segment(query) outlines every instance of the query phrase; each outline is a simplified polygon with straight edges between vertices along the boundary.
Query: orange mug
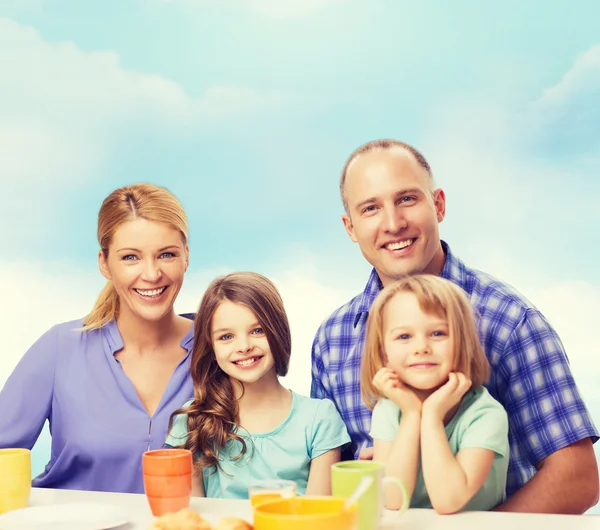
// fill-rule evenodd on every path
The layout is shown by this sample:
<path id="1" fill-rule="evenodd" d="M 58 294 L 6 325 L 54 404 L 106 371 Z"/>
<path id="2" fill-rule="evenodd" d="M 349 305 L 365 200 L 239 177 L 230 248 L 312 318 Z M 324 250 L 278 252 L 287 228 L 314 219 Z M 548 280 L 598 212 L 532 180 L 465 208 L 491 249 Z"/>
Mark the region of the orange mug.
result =
<path id="1" fill-rule="evenodd" d="M 193 460 L 191 451 L 184 449 L 160 449 L 143 453 L 142 461 L 144 488 L 153 515 L 157 516 L 178 511 L 189 506 L 192 486 Z"/>

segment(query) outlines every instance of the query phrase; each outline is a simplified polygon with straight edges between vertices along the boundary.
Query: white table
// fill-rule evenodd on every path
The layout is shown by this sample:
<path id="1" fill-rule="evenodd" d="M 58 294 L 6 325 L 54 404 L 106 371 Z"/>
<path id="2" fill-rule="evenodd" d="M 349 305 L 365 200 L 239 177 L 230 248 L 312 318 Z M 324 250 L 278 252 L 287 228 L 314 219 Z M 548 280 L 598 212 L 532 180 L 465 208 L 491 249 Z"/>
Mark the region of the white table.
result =
<path id="1" fill-rule="evenodd" d="M 408 511 L 394 522 L 384 526 L 389 529 L 416 530 L 518 530 L 533 530 L 539 528 L 546 530 L 600 530 L 600 515 L 586 515 L 582 516 L 523 514 L 488 512 L 468 512 L 447 516 L 438 515 L 432 510 L 413 509 Z M 147 530 L 153 519 L 145 496 L 138 494 L 126 494 L 33 488 L 29 506 L 34 506 L 67 503 L 97 503 L 117 505 L 127 510 L 130 515 L 130 523 L 119 527 L 118 530 Z M 214 525 L 221 516 L 239 517 L 252 522 L 251 506 L 248 501 L 237 500 L 192 498 L 191 506 Z"/>

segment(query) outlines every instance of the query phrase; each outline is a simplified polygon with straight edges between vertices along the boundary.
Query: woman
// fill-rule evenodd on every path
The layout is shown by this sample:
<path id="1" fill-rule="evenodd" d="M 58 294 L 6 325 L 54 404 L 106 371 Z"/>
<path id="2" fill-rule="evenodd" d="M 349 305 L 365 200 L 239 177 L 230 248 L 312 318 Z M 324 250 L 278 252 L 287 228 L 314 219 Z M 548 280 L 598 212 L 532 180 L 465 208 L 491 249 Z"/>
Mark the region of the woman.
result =
<path id="1" fill-rule="evenodd" d="M 43 473 L 33 480 L 33 487 L 41 487 L 143 493 L 141 456 L 144 451 L 160 448 L 164 442 L 171 412 L 194 395 L 190 371 L 190 355 L 193 338 L 193 320 L 175 314 L 173 306 L 188 266 L 187 222 L 184 210 L 176 198 L 167 190 L 150 184 L 138 184 L 115 190 L 103 202 L 98 218 L 99 270 L 108 281 L 91 313 L 83 319 L 56 325 L 43 335 L 22 358 L 0 393 L 0 447 L 33 447 L 46 420 L 50 422 L 52 441 L 51 457 Z"/>

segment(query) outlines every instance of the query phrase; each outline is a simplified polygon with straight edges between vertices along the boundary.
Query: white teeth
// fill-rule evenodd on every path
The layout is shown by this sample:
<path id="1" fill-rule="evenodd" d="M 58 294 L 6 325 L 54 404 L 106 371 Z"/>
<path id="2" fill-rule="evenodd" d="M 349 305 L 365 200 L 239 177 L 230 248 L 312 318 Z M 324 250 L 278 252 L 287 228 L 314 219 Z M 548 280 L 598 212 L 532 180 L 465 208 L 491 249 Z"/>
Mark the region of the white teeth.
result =
<path id="1" fill-rule="evenodd" d="M 145 290 L 135 289 L 136 292 L 143 296 L 150 297 L 154 297 L 158 296 L 163 293 L 166 288 L 167 287 L 162 287 L 158 289 L 149 290 Z"/>
<path id="2" fill-rule="evenodd" d="M 236 364 L 242 366 L 248 366 L 255 362 L 258 358 L 257 357 L 253 357 L 242 361 L 237 361 L 233 364 Z"/>
<path id="3" fill-rule="evenodd" d="M 413 243 L 415 241 L 412 239 L 402 241 L 393 243 L 386 245 L 386 248 L 390 250 L 399 250 L 405 248 Z"/>

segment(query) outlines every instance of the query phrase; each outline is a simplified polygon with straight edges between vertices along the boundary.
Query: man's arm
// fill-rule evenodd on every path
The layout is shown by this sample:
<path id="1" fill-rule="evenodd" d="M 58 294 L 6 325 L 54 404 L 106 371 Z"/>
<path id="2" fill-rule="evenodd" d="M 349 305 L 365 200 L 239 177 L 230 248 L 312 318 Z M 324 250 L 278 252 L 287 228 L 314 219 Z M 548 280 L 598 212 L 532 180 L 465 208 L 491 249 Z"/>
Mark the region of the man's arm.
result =
<path id="1" fill-rule="evenodd" d="M 555 330 L 538 310 L 529 308 L 506 342 L 500 365 L 493 368 L 499 376 L 497 380 L 500 400 L 507 410 L 510 428 L 519 447 L 520 456 L 536 466 L 538 470 L 532 479 L 512 494 L 498 510 L 555 513 L 582 513 L 598 502 L 598 467 L 592 444 L 598 437 L 598 432 L 576 386 L 563 345 Z"/>
<path id="2" fill-rule="evenodd" d="M 532 479 L 528 482 L 503 504 L 495 508 L 496 511 L 546 513 L 582 514 L 597 503 L 599 499 L 599 482 L 598 467 L 591 440 L 588 438 L 572 444 L 557 451 L 546 458 L 539 466 L 539 470 Z"/>

